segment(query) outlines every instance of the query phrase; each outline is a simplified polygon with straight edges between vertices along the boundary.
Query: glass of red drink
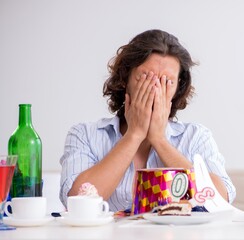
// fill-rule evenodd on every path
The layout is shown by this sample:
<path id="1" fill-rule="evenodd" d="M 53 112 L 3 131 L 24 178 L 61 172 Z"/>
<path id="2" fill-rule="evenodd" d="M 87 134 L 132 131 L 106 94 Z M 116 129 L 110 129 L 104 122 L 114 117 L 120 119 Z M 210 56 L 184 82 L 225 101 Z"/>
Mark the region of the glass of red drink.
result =
<path id="1" fill-rule="evenodd" d="M 17 155 L 0 155 L 0 230 L 7 230 L 12 228 L 3 223 L 4 206 L 6 202 L 9 192 L 11 185 L 14 172 L 16 164 L 18 157 Z"/>

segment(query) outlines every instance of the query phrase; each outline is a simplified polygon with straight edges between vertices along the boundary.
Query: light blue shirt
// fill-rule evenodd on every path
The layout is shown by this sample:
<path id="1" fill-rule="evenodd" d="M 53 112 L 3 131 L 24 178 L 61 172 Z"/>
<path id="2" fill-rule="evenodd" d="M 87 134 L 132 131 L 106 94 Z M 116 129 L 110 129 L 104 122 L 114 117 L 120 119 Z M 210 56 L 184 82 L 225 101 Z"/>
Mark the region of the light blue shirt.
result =
<path id="1" fill-rule="evenodd" d="M 60 160 L 62 167 L 61 180 L 60 199 L 65 207 L 67 203 L 67 195 L 76 177 L 83 171 L 91 167 L 103 159 L 104 157 L 122 137 L 119 126 L 119 121 L 118 117 L 114 117 L 100 120 L 94 123 L 81 123 L 72 127 L 68 133 L 65 144 L 64 153 Z M 169 121 L 166 131 L 168 141 L 190 161 L 193 162 L 193 158 L 196 153 L 201 155 L 209 171 L 221 177 L 227 189 L 230 204 L 234 200 L 236 193 L 235 188 L 226 172 L 224 164 L 225 162 L 223 157 L 220 153 L 210 131 L 202 125 L 189 123 L 175 122 Z M 113 194 L 108 200 L 111 211 L 123 210 L 131 207 L 132 203 L 132 187 L 135 170 L 133 163 L 131 163 Z M 151 148 L 147 163 L 147 168 L 159 168 L 164 167 L 155 150 Z"/>

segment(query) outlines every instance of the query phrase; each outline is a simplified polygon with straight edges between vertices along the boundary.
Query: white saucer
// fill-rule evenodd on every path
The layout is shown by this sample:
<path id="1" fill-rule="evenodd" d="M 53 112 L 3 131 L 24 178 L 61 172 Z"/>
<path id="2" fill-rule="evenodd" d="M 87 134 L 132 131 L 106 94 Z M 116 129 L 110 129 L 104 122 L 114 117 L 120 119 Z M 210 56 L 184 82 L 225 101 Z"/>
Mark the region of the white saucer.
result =
<path id="1" fill-rule="evenodd" d="M 71 226 L 97 226 L 107 224 L 113 221 L 114 220 L 113 216 L 109 215 L 107 215 L 104 217 L 99 217 L 95 219 L 88 220 L 78 219 L 70 218 L 68 215 L 64 216 L 65 214 L 61 217 L 56 218 L 56 220 L 64 224 Z"/>
<path id="2" fill-rule="evenodd" d="M 167 224 L 180 225 L 199 224 L 207 223 L 215 220 L 217 215 L 206 212 L 192 212 L 192 215 L 190 216 L 178 216 L 172 215 L 158 216 L 157 213 L 147 213 L 143 215 L 144 218 L 154 223 L 161 224 Z"/>
<path id="3" fill-rule="evenodd" d="M 45 224 L 53 220 L 54 220 L 54 218 L 50 216 L 46 216 L 46 217 L 39 219 L 19 219 L 11 217 L 5 217 L 4 216 L 3 221 L 5 224 L 17 227 L 29 227 L 40 226 Z"/>
<path id="4" fill-rule="evenodd" d="M 114 214 L 114 212 L 110 211 L 107 213 L 106 213 L 102 216 L 101 217 L 101 218 L 105 218 L 109 216 L 113 216 Z M 61 216 L 66 218 L 69 217 L 70 217 L 68 212 L 66 211 L 64 212 L 60 212 L 60 214 Z"/>

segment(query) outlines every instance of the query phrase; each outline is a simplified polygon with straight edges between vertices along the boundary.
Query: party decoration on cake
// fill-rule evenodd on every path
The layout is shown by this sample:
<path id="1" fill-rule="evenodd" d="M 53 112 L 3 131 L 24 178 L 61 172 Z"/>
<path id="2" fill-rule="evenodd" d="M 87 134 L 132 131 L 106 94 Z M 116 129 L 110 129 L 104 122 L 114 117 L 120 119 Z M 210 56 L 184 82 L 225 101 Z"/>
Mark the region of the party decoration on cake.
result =
<path id="1" fill-rule="evenodd" d="M 157 168 L 153 169 L 141 169 L 136 171 L 134 190 L 132 209 L 132 214 L 138 214 L 147 212 L 151 211 L 155 207 L 164 205 L 173 202 L 176 198 L 178 202 L 181 199 L 189 199 L 193 197 L 196 191 L 195 180 L 195 174 L 193 169 L 185 169 L 179 168 L 175 169 L 171 168 Z"/>
<path id="2" fill-rule="evenodd" d="M 185 195 L 188 189 L 188 186 L 189 184 L 187 175 L 184 173 L 177 173 L 174 177 L 172 181 L 171 187 L 172 201 L 177 202 L 179 202 L 181 198 Z"/>
<path id="3" fill-rule="evenodd" d="M 84 183 L 83 183 L 79 189 L 78 194 L 78 195 L 85 196 L 99 196 L 98 192 L 95 186 L 88 182 Z"/>
<path id="4" fill-rule="evenodd" d="M 197 191 L 192 199 L 189 200 L 189 201 L 193 207 L 196 206 L 203 206 L 205 204 L 206 200 L 210 200 L 214 199 L 215 195 L 215 191 L 210 187 L 204 187 L 201 191 Z"/>

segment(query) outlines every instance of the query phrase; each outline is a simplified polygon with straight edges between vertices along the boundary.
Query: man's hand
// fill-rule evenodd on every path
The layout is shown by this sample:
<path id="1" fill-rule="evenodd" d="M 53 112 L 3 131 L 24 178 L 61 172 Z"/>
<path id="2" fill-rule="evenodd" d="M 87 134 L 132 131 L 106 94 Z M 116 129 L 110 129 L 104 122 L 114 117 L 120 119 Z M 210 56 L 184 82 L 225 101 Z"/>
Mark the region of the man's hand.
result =
<path id="1" fill-rule="evenodd" d="M 165 134 L 169 116 L 170 114 L 172 102 L 171 103 L 174 93 L 174 89 L 173 84 L 175 84 L 164 75 L 163 75 L 160 80 L 156 82 L 156 87 L 153 102 L 153 109 L 150 124 L 148 133 L 147 137 L 149 141 L 153 146 L 156 141 L 158 141 L 166 136 L 165 135 Z"/>
<path id="2" fill-rule="evenodd" d="M 143 73 L 135 80 L 136 82 L 135 87 L 130 93 L 126 93 L 125 100 L 125 117 L 128 125 L 127 134 L 133 134 L 138 140 L 142 142 L 146 137 L 148 133 L 150 123 L 152 116 L 152 111 L 153 105 L 155 101 L 156 95 L 155 97 L 156 91 L 156 82 L 159 82 L 158 77 L 151 71 L 147 74 Z"/>

